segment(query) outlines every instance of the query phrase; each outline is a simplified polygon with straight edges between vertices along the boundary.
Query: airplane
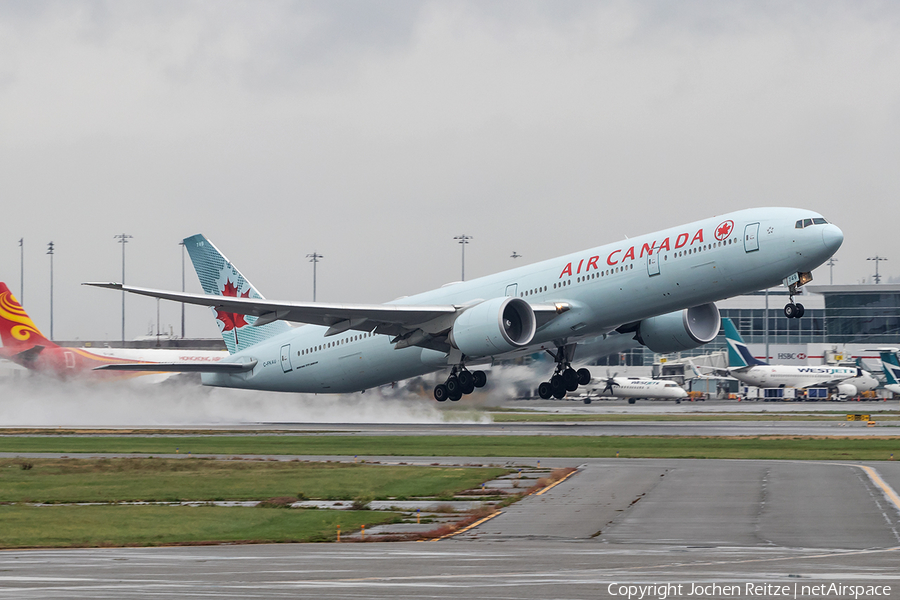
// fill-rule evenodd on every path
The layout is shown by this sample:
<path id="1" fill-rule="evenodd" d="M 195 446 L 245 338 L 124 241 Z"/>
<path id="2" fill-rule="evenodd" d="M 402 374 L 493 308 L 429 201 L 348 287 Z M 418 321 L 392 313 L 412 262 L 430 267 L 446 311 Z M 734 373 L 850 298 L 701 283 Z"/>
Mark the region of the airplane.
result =
<path id="1" fill-rule="evenodd" d="M 695 348 L 716 338 L 721 321 L 714 301 L 783 283 L 790 288 L 790 303 L 785 307 L 794 319 L 803 315 L 792 295 L 812 278 L 811 271 L 832 256 L 844 242 L 841 230 L 811 210 L 791 208 L 746 209 L 539 262 L 381 304 L 267 301 L 208 239 L 198 234 L 184 240 L 205 294 L 180 293 L 105 282 L 86 282 L 87 285 L 211 307 L 231 356 L 215 365 L 207 365 L 201 379 L 205 385 L 277 391 L 324 393 L 354 392 L 450 368 L 449 377 L 433 389 L 436 401 L 456 400 L 486 384 L 486 373 L 468 367 L 547 350 L 556 362 L 554 374 L 537 388 L 542 399 L 560 398 L 591 382 L 590 371 L 571 367 L 579 342 L 615 332 L 629 335 L 656 353 L 668 353 Z M 108 365 L 106 370 L 136 370 L 138 365 Z M 175 363 L 157 367 L 178 371 L 182 366 Z M 305 324 L 293 328 L 288 322 Z"/>
<path id="2" fill-rule="evenodd" d="M 218 361 L 229 355 L 225 352 L 158 349 L 114 349 L 110 348 L 92 349 L 62 347 L 47 339 L 40 331 L 4 282 L 0 283 L 0 357 L 33 371 L 58 378 L 84 377 L 94 379 L 118 379 L 148 374 L 139 372 L 127 373 L 111 371 L 94 371 L 95 366 L 111 364 L 137 364 L 145 367 L 156 362 L 177 360 L 193 362 L 198 368 L 207 363 Z M 170 377 L 172 373 L 166 373 L 166 377 Z"/>
<path id="3" fill-rule="evenodd" d="M 873 351 L 879 351 L 883 369 L 885 376 L 885 383 L 884 388 L 896 395 L 900 395 L 900 363 L 897 356 L 898 348 L 878 348 Z"/>
<path id="4" fill-rule="evenodd" d="M 627 398 L 629 404 L 635 404 L 637 399 L 675 399 L 677 403 L 688 396 L 687 392 L 674 381 L 662 379 L 648 379 L 642 378 L 620 377 L 614 375 L 606 378 L 595 379 L 591 382 L 596 382 L 596 386 L 588 392 L 584 400 L 585 404 L 590 404 L 592 397 L 604 397 Z"/>
<path id="5" fill-rule="evenodd" d="M 804 389 L 814 387 L 827 387 L 845 397 L 852 397 L 863 391 L 873 390 L 878 386 L 878 382 L 871 374 L 859 367 L 803 366 L 781 365 L 772 365 L 753 357 L 730 318 L 724 318 L 722 321 L 728 347 L 728 367 L 724 372 L 748 385 L 761 388 L 789 388 Z"/>

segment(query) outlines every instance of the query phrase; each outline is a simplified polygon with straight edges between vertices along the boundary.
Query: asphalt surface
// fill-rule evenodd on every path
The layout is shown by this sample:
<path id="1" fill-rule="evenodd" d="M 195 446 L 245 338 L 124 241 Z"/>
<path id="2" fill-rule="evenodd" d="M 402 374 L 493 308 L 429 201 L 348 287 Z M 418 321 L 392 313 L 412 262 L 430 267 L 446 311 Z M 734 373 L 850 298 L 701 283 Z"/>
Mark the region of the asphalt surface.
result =
<path id="1" fill-rule="evenodd" d="M 868 466 L 893 490 L 900 490 L 900 462 L 846 464 L 827 462 L 643 459 L 593 459 L 567 462 L 580 472 L 540 495 L 532 495 L 470 531 L 440 542 L 278 545 L 0 552 L 0 598 L 288 598 L 607 598 L 618 597 L 616 585 L 681 584 L 681 593 L 668 596 L 689 598 L 692 584 L 738 585 L 746 598 L 746 585 L 890 585 L 887 597 L 900 597 L 900 510 L 863 467 Z M 394 461 L 415 462 L 413 457 L 391 457 Z M 499 458 L 465 460 L 497 463 Z"/>

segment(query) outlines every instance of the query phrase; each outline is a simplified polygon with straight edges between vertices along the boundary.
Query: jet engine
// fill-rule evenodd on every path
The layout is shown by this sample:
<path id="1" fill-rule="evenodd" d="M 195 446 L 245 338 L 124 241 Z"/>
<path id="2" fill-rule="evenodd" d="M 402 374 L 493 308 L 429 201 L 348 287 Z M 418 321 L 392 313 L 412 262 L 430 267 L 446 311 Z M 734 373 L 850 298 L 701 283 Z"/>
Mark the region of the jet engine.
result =
<path id="1" fill-rule="evenodd" d="M 715 303 L 710 303 L 646 319 L 639 323 L 635 339 L 655 353 L 664 354 L 692 349 L 713 341 L 720 330 L 720 313 Z"/>
<path id="2" fill-rule="evenodd" d="M 536 319 L 533 311 L 526 301 L 515 297 L 503 297 L 485 301 L 466 310 L 456 318 L 450 332 L 450 342 L 466 356 L 477 357 L 501 354 L 529 344 L 533 338 L 536 330 Z"/>
<path id="3" fill-rule="evenodd" d="M 858 389 L 853 384 L 847 383 L 838 383 L 836 387 L 838 395 L 844 397 L 852 397 L 857 395 Z"/>

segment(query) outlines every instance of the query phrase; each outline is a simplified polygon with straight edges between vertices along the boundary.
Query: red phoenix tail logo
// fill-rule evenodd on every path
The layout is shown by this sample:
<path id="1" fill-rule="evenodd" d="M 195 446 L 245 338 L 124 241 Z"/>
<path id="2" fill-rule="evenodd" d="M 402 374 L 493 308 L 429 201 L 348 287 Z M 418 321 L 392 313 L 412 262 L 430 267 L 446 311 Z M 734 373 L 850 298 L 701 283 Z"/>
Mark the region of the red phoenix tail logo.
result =
<path id="1" fill-rule="evenodd" d="M 720 241 L 721 241 L 729 237 L 730 233 L 733 231 L 734 225 L 733 221 L 727 220 L 718 225 L 715 230 L 715 238 Z"/>

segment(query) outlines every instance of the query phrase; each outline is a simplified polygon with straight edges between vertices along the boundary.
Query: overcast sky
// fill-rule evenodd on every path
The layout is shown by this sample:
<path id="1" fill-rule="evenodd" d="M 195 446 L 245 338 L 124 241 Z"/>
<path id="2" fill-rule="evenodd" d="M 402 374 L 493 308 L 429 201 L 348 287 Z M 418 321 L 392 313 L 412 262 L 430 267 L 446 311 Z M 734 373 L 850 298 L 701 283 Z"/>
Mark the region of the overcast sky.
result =
<path id="1" fill-rule="evenodd" d="M 380 303 L 459 279 L 460 253 L 454 235 L 474 235 L 466 253 L 467 279 L 511 267 L 514 249 L 523 264 L 745 207 L 779 205 L 812 208 L 839 225 L 846 235 L 834 272 L 834 283 L 856 283 L 875 272 L 870 256 L 886 256 L 879 270 L 887 277 L 900 272 L 898 217 L 900 172 L 900 2 L 229 2 L 66 2 L 0 1 L 0 275 L 19 295 L 19 238 L 25 239 L 25 306 L 40 327 L 50 331 L 48 241 L 56 242 L 54 332 L 56 339 L 120 339 L 120 294 L 78 285 L 85 280 L 121 280 L 120 232 L 134 236 L 126 248 L 127 283 L 180 290 L 182 237 L 206 233 L 269 299 L 312 300 L 312 267 L 305 255 L 319 251 L 318 300 Z M 143 334 L 156 319 L 155 300 L 129 297 L 126 304 L 127 338 Z M 187 336 L 217 336 L 217 329 L 206 308 L 188 308 Z M 180 305 L 162 303 L 162 323 L 180 329 Z M 187 290 L 201 291 L 188 261 Z M 816 283 L 828 283 L 826 267 L 815 272 Z"/>

